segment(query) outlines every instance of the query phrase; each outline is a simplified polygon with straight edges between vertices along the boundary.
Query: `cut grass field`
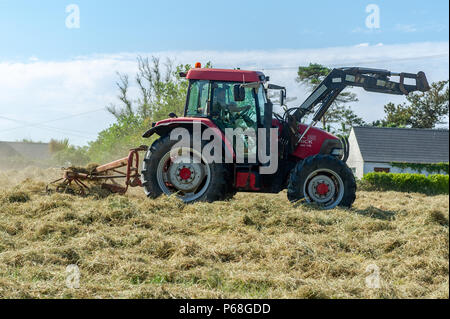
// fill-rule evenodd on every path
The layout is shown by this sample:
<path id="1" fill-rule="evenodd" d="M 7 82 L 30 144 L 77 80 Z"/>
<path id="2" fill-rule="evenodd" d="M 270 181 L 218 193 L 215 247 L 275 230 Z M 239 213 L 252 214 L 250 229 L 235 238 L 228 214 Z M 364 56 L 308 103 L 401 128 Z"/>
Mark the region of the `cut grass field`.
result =
<path id="1" fill-rule="evenodd" d="M 202 203 L 186 205 L 174 198 L 146 199 L 141 189 L 134 189 L 126 196 L 111 196 L 103 199 L 77 197 L 64 194 L 47 195 L 43 192 L 45 182 L 59 174 L 58 170 L 29 169 L 23 172 L 0 172 L 0 298 L 449 298 L 449 199 L 447 195 L 432 196 L 393 192 L 358 192 L 356 201 L 352 209 L 319 210 L 311 206 L 295 207 L 287 201 L 285 192 L 275 195 L 239 193 L 230 202 Z M 80 288 L 66 288 L 66 266 L 76 263 L 81 273 Z M 379 268 L 380 288 L 368 288 L 365 281 L 374 265 Z M 24 181 L 25 175 L 33 178 Z"/>

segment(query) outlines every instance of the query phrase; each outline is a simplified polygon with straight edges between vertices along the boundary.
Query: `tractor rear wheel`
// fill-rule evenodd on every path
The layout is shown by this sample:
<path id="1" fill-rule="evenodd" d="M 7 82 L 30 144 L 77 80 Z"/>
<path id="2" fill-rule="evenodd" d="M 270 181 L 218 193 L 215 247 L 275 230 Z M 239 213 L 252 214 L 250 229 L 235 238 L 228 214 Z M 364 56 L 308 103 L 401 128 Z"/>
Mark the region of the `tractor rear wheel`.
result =
<path id="1" fill-rule="evenodd" d="M 214 163 L 208 163 L 199 151 L 191 147 L 185 147 L 177 149 L 172 149 L 178 141 L 170 139 L 168 135 L 160 138 L 154 142 L 147 152 L 144 161 L 143 168 L 141 173 L 145 192 L 148 197 L 155 198 L 163 194 L 170 195 L 175 194 L 186 203 L 201 201 L 213 202 L 213 201 L 230 199 L 235 193 L 232 188 L 230 172 L 226 164 Z"/>
<path id="2" fill-rule="evenodd" d="M 298 163 L 291 173 L 288 186 L 288 199 L 292 202 L 296 202 L 303 199 L 309 203 L 315 203 L 325 209 L 331 209 L 337 206 L 351 207 L 356 197 L 356 183 L 353 173 L 345 163 L 335 157 L 328 155 L 316 155 L 307 158 L 303 161 Z"/>

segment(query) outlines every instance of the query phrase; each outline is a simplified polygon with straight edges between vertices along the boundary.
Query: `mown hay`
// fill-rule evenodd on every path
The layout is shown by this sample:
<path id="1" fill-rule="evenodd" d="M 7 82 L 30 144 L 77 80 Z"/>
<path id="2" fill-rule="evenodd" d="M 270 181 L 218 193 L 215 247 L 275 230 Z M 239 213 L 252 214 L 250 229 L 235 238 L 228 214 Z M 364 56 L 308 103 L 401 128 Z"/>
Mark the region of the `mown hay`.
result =
<path id="1" fill-rule="evenodd" d="M 125 196 L 113 195 L 100 200 L 92 197 L 76 197 L 66 194 L 48 194 L 34 191 L 42 179 L 0 189 L 0 297 L 9 298 L 449 298 L 449 235 L 448 220 L 449 198 L 445 195 L 433 196 L 411 193 L 359 191 L 353 209 L 319 210 L 311 206 L 292 206 L 285 195 L 237 194 L 232 201 L 186 205 L 175 198 L 162 197 L 155 200 L 147 199 L 141 189 L 133 189 Z M 80 289 L 66 288 L 66 266 L 76 264 L 81 272 Z M 380 289 L 366 286 L 367 268 L 378 266 L 380 277 Z M 10 201 L 11 193 L 16 200 Z"/>

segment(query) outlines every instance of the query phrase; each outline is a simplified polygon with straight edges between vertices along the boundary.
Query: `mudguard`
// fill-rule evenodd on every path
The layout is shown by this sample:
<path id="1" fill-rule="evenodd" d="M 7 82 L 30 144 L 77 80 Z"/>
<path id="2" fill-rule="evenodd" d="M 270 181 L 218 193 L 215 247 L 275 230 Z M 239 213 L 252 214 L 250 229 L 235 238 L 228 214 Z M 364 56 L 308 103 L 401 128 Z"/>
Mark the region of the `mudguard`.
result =
<path id="1" fill-rule="evenodd" d="M 232 146 L 228 140 L 226 139 L 225 135 L 214 122 L 207 118 L 180 117 L 177 118 L 172 118 L 163 120 L 155 123 L 153 127 L 147 131 L 141 136 L 144 138 L 149 138 L 155 133 L 161 136 L 168 134 L 172 130 L 177 127 L 182 127 L 189 128 L 196 124 L 200 124 L 202 127 L 202 129 L 207 128 L 211 129 L 218 138 L 222 140 L 225 151 L 235 159 L 235 154 Z"/>

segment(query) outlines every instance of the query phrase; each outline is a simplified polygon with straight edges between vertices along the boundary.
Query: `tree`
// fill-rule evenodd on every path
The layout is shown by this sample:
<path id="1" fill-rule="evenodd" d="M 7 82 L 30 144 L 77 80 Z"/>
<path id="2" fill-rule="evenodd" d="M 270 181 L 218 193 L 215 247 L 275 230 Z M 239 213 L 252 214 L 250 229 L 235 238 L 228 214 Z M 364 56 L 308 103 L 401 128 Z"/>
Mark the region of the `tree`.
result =
<path id="1" fill-rule="evenodd" d="M 344 91 L 338 96 L 329 109 L 321 119 L 323 129 L 331 130 L 333 129 L 337 133 L 348 135 L 349 132 L 352 126 L 359 125 L 364 125 L 363 119 L 357 116 L 351 108 L 352 107 L 345 105 L 349 103 L 358 101 L 357 95 L 355 93 Z M 297 82 L 298 82 L 308 87 L 311 92 L 316 88 L 329 73 L 332 70 L 320 64 L 310 63 L 309 66 L 300 66 L 298 70 Z M 333 123 L 334 124 L 338 124 L 338 128 L 333 128 Z"/>
<path id="2" fill-rule="evenodd" d="M 107 107 L 108 111 L 115 116 L 118 121 L 131 117 L 136 117 L 142 120 L 151 120 L 156 121 L 165 118 L 171 112 L 179 114 L 183 112 L 188 85 L 187 81 L 179 77 L 179 72 L 187 72 L 192 66 L 180 64 L 175 67 L 171 60 L 167 60 L 164 70 L 161 66 L 159 58 L 153 57 L 149 60 L 148 58 L 138 57 L 138 71 L 135 77 L 136 84 L 138 88 L 138 97 L 134 100 L 129 97 L 129 90 L 130 84 L 128 75 L 118 73 L 119 80 L 116 84 L 119 90 L 118 98 L 122 105 L 116 105 L 112 104 Z"/>
<path id="3" fill-rule="evenodd" d="M 190 69 L 190 65 L 181 65 L 174 66 L 173 62 L 169 60 L 162 66 L 159 59 L 155 57 L 149 58 L 137 57 L 138 70 L 132 83 L 128 74 L 118 74 L 118 80 L 116 84 L 118 88 L 118 103 L 109 105 L 106 109 L 116 118 L 116 122 L 106 129 L 100 132 L 96 140 L 89 143 L 88 154 L 92 161 L 100 163 L 110 161 L 127 153 L 130 148 L 149 142 L 142 139 L 142 135 L 150 126 L 152 121 L 157 121 L 168 117 L 170 112 L 182 115 L 184 108 L 188 85 L 188 81 L 179 77 L 179 72 L 186 72 Z M 129 90 L 134 83 L 133 91 Z"/>
<path id="4" fill-rule="evenodd" d="M 363 119 L 356 115 L 350 107 L 345 107 L 343 104 L 342 106 L 338 106 L 338 111 L 340 112 L 339 116 L 341 117 L 341 121 L 340 122 L 341 126 L 340 130 L 335 132 L 345 136 L 349 135 L 352 127 L 355 126 L 362 126 L 366 125 L 366 124 Z"/>
<path id="5" fill-rule="evenodd" d="M 411 109 L 404 104 L 395 105 L 394 103 L 390 102 L 384 106 L 384 110 L 386 114 L 384 121 L 382 121 L 383 125 L 393 127 L 406 127 L 410 118 L 412 117 Z"/>
<path id="6" fill-rule="evenodd" d="M 150 128 L 151 122 L 167 118 L 169 113 L 173 112 L 179 115 L 183 113 L 187 95 L 188 81 L 178 76 L 180 72 L 186 72 L 192 67 L 186 63 L 175 66 L 171 60 L 167 60 L 165 64 L 161 65 L 160 60 L 155 57 L 147 58 L 137 57 L 138 70 L 132 83 L 130 75 L 118 73 L 118 80 L 116 84 L 118 88 L 118 103 L 109 105 L 107 109 L 117 120 L 112 125 L 99 133 L 95 141 L 89 142 L 88 155 L 92 161 L 99 163 L 107 162 L 127 154 L 129 149 L 136 146 L 151 142 L 142 138 L 142 134 Z M 209 61 L 205 67 L 211 67 Z M 134 83 L 133 92 L 130 88 Z"/>
<path id="7" fill-rule="evenodd" d="M 447 123 L 443 120 L 449 115 L 449 80 L 432 83 L 430 91 L 426 92 L 412 93 L 405 97 L 409 103 L 404 103 L 396 105 L 390 102 L 383 107 L 386 115 L 383 120 L 372 123 L 378 126 L 393 127 L 429 128 L 433 128 L 437 125 Z"/>

